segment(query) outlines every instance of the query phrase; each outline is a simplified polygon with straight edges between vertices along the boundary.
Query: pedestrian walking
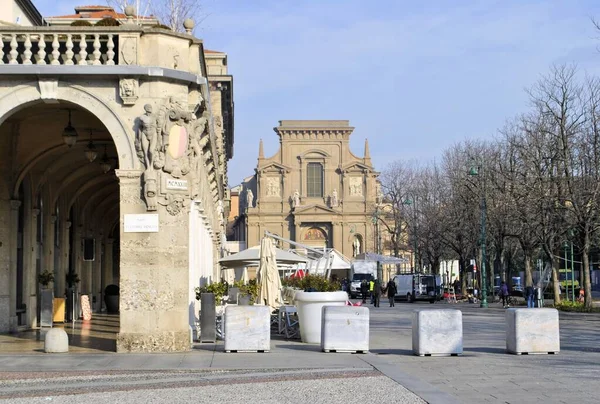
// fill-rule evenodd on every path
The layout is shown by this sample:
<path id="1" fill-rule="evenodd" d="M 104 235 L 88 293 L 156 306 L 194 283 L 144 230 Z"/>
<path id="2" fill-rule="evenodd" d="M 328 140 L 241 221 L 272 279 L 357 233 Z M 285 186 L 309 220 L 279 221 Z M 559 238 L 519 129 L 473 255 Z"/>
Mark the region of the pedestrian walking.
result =
<path id="1" fill-rule="evenodd" d="M 361 282 L 360 289 L 362 297 L 362 303 L 364 304 L 366 303 L 367 295 L 369 292 L 369 284 L 368 284 L 366 279 L 363 279 Z"/>
<path id="2" fill-rule="evenodd" d="M 534 306 L 534 289 L 532 285 L 528 285 L 525 289 L 525 295 L 527 303 L 527 307 L 529 308 L 533 308 Z"/>
<path id="3" fill-rule="evenodd" d="M 378 279 L 373 282 L 374 286 L 373 291 L 373 301 L 374 307 L 380 307 L 380 300 L 382 289 L 381 285 Z"/>
<path id="4" fill-rule="evenodd" d="M 508 285 L 504 282 L 502 282 L 499 290 L 500 296 L 502 300 L 503 307 L 506 308 L 508 307 L 508 300 L 509 294 Z"/>
<path id="5" fill-rule="evenodd" d="M 390 279 L 387 284 L 386 288 L 385 288 L 389 301 L 390 307 L 394 307 L 395 305 L 395 296 L 397 292 L 397 288 L 395 283 L 393 279 Z"/>

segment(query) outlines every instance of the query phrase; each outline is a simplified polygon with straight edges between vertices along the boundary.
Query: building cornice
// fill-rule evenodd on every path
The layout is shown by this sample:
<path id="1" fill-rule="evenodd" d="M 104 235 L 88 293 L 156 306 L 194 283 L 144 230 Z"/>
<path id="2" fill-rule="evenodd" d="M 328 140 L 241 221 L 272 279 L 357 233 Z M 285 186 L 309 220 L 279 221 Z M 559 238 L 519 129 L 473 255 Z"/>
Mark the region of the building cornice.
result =
<path id="1" fill-rule="evenodd" d="M 34 24 L 38 26 L 44 25 L 44 20 L 42 16 L 38 10 L 33 4 L 31 0 L 16 0 L 16 3 L 23 11 L 32 22 Z"/>

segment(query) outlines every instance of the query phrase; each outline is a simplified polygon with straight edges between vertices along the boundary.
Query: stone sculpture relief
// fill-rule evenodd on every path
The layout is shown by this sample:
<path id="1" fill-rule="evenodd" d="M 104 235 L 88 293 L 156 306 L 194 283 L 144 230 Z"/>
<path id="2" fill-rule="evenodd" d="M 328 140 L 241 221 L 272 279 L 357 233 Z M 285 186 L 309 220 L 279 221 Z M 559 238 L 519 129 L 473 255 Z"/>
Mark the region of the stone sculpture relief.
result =
<path id="1" fill-rule="evenodd" d="M 181 213 L 189 200 L 195 198 L 199 191 L 199 166 L 207 156 L 203 146 L 208 146 L 208 113 L 202 99 L 200 101 L 200 108 L 192 107 L 198 111 L 199 115 L 194 114 L 188 106 L 187 95 L 168 97 L 156 112 L 151 104 L 144 105 L 144 114 L 138 117 L 139 126 L 135 144 L 138 157 L 144 165 L 145 169 L 143 176 L 143 194 L 149 211 L 157 210 L 157 203 L 167 207 L 167 212 L 175 216 Z"/>
<path id="2" fill-rule="evenodd" d="M 122 100 L 124 105 L 134 105 L 138 98 L 139 98 L 138 93 L 139 84 L 137 79 L 130 78 L 128 79 L 121 79 L 119 82 L 119 94 Z"/>
<path id="3" fill-rule="evenodd" d="M 128 37 L 123 40 L 122 46 L 121 44 L 120 59 L 122 61 L 128 65 L 135 64 L 137 60 L 137 51 L 136 46 L 137 48 L 136 39 L 133 37 Z"/>
<path id="4" fill-rule="evenodd" d="M 273 177 L 269 178 L 267 178 L 267 189 L 266 196 L 280 197 L 280 187 L 279 178 Z"/>
<path id="5" fill-rule="evenodd" d="M 358 177 L 350 177 L 349 182 L 349 195 L 352 196 L 362 196 L 363 194 L 362 182 L 362 178 Z"/>

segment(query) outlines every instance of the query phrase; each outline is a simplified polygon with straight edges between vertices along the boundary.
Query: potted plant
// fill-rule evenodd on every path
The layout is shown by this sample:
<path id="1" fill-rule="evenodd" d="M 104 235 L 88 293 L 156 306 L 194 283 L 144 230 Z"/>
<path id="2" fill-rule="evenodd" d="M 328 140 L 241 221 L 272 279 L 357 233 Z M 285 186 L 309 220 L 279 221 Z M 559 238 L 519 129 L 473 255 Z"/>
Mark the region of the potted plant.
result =
<path id="1" fill-rule="evenodd" d="M 345 305 L 348 299 L 347 293 L 342 291 L 339 283 L 318 275 L 314 275 L 308 274 L 302 278 L 283 281 L 285 285 L 302 289 L 304 291 L 299 291 L 295 293 L 294 299 L 297 310 L 302 342 L 317 344 L 321 342 L 321 332 L 322 308 L 327 305 Z"/>
<path id="2" fill-rule="evenodd" d="M 42 285 L 42 289 L 47 289 L 49 284 L 54 281 L 54 275 L 53 273 L 46 269 L 38 275 L 38 282 Z"/>
<path id="3" fill-rule="evenodd" d="M 235 287 L 239 288 L 240 294 L 239 292 L 238 298 L 241 304 L 242 301 L 247 301 L 250 306 L 255 303 L 257 299 L 258 295 L 259 287 L 257 280 L 253 279 L 246 284 L 241 280 L 234 283 Z"/>
<path id="4" fill-rule="evenodd" d="M 38 275 L 38 281 L 41 286 L 40 295 L 40 326 L 52 326 L 53 322 L 53 289 L 48 287 L 50 283 L 54 281 L 54 273 L 46 269 Z"/>
<path id="5" fill-rule="evenodd" d="M 66 297 L 66 320 L 71 321 L 73 320 L 76 304 L 76 292 L 75 290 L 76 286 L 80 281 L 78 274 L 74 271 L 70 270 L 66 273 L 65 278 L 67 286 Z"/>
<path id="6" fill-rule="evenodd" d="M 113 284 L 106 286 L 104 293 L 104 297 L 107 313 L 112 313 L 114 314 L 119 312 L 119 296 L 120 292 L 119 287 L 120 286 Z"/>

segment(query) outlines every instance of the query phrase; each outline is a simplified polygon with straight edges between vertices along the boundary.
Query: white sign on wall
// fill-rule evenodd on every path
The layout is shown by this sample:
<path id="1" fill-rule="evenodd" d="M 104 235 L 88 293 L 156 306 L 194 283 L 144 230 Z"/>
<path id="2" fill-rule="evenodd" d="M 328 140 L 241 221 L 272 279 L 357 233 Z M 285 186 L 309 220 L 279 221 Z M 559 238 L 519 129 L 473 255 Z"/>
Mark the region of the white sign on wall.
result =
<path id="1" fill-rule="evenodd" d="M 170 190 L 187 190 L 188 188 L 188 182 L 187 180 L 175 179 L 168 178 L 166 181 L 166 188 Z"/>
<path id="2" fill-rule="evenodd" d="M 159 214 L 124 214 L 124 233 L 138 233 L 159 232 Z"/>

